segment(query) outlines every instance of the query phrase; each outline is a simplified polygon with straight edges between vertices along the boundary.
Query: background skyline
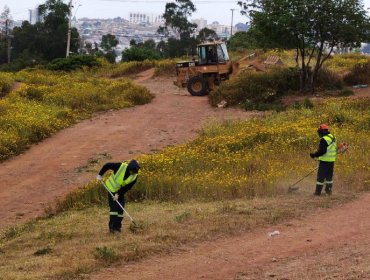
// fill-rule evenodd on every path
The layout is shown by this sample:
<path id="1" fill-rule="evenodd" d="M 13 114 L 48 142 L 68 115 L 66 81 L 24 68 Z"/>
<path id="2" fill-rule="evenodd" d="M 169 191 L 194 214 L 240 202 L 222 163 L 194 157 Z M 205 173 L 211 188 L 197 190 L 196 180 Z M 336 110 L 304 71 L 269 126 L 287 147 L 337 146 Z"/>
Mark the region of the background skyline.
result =
<path id="1" fill-rule="evenodd" d="M 74 5 L 73 14 L 78 18 L 88 17 L 89 18 L 111 18 L 120 17 L 125 19 L 129 19 L 129 12 L 139 12 L 157 14 L 163 14 L 165 9 L 165 4 L 172 0 L 117 0 L 73 0 Z M 236 4 L 238 0 L 193 0 L 194 4 L 198 10 L 192 15 L 191 19 L 205 18 L 209 24 L 217 20 L 221 24 L 230 25 L 232 14 L 231 9 L 235 9 L 233 15 L 233 25 L 239 22 L 246 23 L 248 18 L 240 14 L 240 7 Z M 6 4 L 9 8 L 14 20 L 28 20 L 28 9 L 35 9 L 37 6 L 46 2 L 46 0 L 0 0 L 0 9 L 2 12 Z M 370 0 L 363 1 L 366 9 L 370 12 Z M 64 0 L 66 4 L 70 0 Z"/>
<path id="2" fill-rule="evenodd" d="M 78 18 L 88 17 L 89 18 L 111 18 L 120 17 L 125 19 L 129 19 L 129 12 L 139 12 L 155 14 L 163 14 L 165 10 L 165 4 L 173 1 L 169 0 L 139 0 L 135 1 L 125 0 L 73 0 L 74 5 L 73 14 Z M 245 23 L 248 19 L 240 14 L 240 7 L 236 4 L 238 0 L 216 0 L 212 1 L 206 0 L 194 0 L 193 2 L 197 10 L 192 16 L 191 19 L 205 18 L 209 24 L 217 20 L 221 24 L 230 25 L 232 14 L 231 9 L 234 9 L 234 17 L 233 21 L 234 25 L 239 22 Z M 37 6 L 46 2 L 46 0 L 0 0 L 0 10 L 3 11 L 5 5 L 9 7 L 13 20 L 28 20 L 28 9 L 35 9 Z M 68 4 L 69 0 L 65 0 L 63 2 Z"/>

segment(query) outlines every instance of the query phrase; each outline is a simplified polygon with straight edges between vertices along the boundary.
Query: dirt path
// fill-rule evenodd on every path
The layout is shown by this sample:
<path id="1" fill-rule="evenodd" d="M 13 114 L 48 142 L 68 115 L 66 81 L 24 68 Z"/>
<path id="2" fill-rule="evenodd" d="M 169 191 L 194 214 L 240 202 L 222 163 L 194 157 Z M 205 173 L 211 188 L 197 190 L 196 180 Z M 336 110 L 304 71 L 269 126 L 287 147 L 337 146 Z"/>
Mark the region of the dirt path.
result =
<path id="1" fill-rule="evenodd" d="M 162 149 L 167 146 L 188 141 L 196 136 L 203 123 L 210 119 L 222 120 L 239 118 L 245 119 L 257 114 L 235 109 L 225 109 L 213 108 L 208 104 L 207 97 L 191 97 L 185 90 L 181 90 L 172 85 L 172 78 L 162 79 L 149 79 L 154 71 L 147 71 L 138 76 L 137 82 L 147 87 L 156 97 L 152 103 L 134 108 L 108 112 L 77 124 L 56 134 L 50 138 L 31 148 L 23 154 L 0 164 L 0 207 L 0 230 L 10 225 L 28 220 L 43 213 L 45 206 L 74 189 L 95 178 L 96 173 L 82 172 L 78 170 L 87 165 L 90 159 L 102 158 L 102 163 L 107 160 L 102 154 L 111 154 L 114 161 L 119 161 L 132 158 L 142 154 Z"/>
<path id="2" fill-rule="evenodd" d="M 241 280 L 252 279 L 309 279 L 370 279 L 370 269 L 367 264 L 370 259 L 369 251 L 367 260 L 359 261 L 359 256 L 354 257 L 354 253 L 343 257 L 335 264 L 330 252 L 348 247 L 369 248 L 370 219 L 367 218 L 370 212 L 370 193 L 359 200 L 334 209 L 326 210 L 318 210 L 314 215 L 271 228 L 265 228 L 236 237 L 222 239 L 201 244 L 199 247 L 189 248 L 168 256 L 152 258 L 138 263 L 126 265 L 122 267 L 106 269 L 93 276 L 94 280 L 101 279 L 108 280 L 119 279 L 132 280 L 136 279 L 145 280 L 153 279 L 170 280 L 209 279 L 216 280 L 237 279 Z M 325 273 L 324 263 L 328 264 L 327 273 L 334 267 L 350 270 L 354 278 L 346 277 L 344 273 L 338 275 Z M 279 236 L 269 237 L 268 233 L 275 230 L 281 231 Z M 348 267 L 341 267 L 340 260 L 347 260 Z M 357 263 L 357 271 L 349 265 Z M 314 259 L 314 255 L 319 255 L 321 259 Z M 367 275 L 362 278 L 361 275 Z"/>

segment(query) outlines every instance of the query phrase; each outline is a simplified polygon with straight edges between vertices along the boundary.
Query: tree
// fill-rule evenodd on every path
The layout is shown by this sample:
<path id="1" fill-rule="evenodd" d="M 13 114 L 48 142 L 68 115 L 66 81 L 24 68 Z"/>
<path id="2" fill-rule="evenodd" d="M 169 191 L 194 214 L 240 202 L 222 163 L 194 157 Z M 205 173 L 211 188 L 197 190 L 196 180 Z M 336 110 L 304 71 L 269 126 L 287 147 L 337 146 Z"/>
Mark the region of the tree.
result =
<path id="1" fill-rule="evenodd" d="M 49 0 L 44 4 L 40 5 L 38 8 L 39 13 L 41 18 L 43 18 L 42 27 L 42 39 L 44 42 L 44 44 L 40 46 L 41 51 L 46 59 L 50 61 L 56 58 L 64 57 L 66 52 L 67 39 L 67 35 L 69 26 L 69 22 L 70 6 L 66 4 L 61 0 Z M 79 46 L 79 36 L 78 32 L 75 28 L 71 28 L 71 42 L 70 49 L 71 53 L 77 53 Z"/>
<path id="2" fill-rule="evenodd" d="M 259 0 L 238 1 L 238 3 L 242 8 L 242 14 L 248 15 L 251 19 L 251 29 L 259 36 L 257 41 L 265 46 L 288 49 L 292 48 L 296 49 L 296 60 L 301 72 L 301 91 L 313 91 L 318 74 L 324 63 L 332 54 L 336 49 L 346 47 L 358 47 L 361 41 L 366 41 L 369 35 L 369 18 L 364 9 L 361 0 L 273 0 L 269 1 Z"/>
<path id="3" fill-rule="evenodd" d="M 69 10 L 71 8 L 60 0 L 49 0 L 38 7 L 40 16 L 43 20 L 33 25 L 26 21 L 24 21 L 20 27 L 15 27 L 13 30 L 13 57 L 16 59 L 21 57 L 23 66 L 27 60 L 33 63 L 35 61 L 39 62 L 50 61 L 56 58 L 65 57 L 67 41 Z M 80 42 L 78 32 L 75 28 L 71 28 L 71 40 L 70 51 L 77 54 Z"/>
<path id="4" fill-rule="evenodd" d="M 114 49 L 118 44 L 119 42 L 115 36 L 111 34 L 107 34 L 102 36 L 102 40 L 100 45 L 104 51 L 104 56 L 110 63 L 114 63 L 116 59 L 116 54 L 114 50 Z"/>
<path id="5" fill-rule="evenodd" d="M 125 49 L 122 53 L 122 61 L 137 61 L 152 60 L 156 60 L 160 59 L 160 55 L 155 51 L 157 50 L 149 49 L 144 47 L 132 46 L 131 48 L 127 49 Z"/>
<path id="6" fill-rule="evenodd" d="M 10 10 L 8 6 L 4 6 L 4 9 L 0 16 L 1 21 L 4 22 L 4 26 L 2 30 L 1 29 L 0 46 L 0 63 L 8 62 L 9 64 L 10 60 L 11 40 L 10 29 L 11 19 Z"/>
<path id="7" fill-rule="evenodd" d="M 102 47 L 104 51 L 108 52 L 115 48 L 118 44 L 119 42 L 115 36 L 111 34 L 107 34 L 102 36 L 101 47 Z"/>
<path id="8" fill-rule="evenodd" d="M 189 0 L 175 0 L 175 2 L 167 3 L 165 7 L 165 11 L 163 15 L 165 22 L 164 28 L 161 26 L 158 30 L 159 33 L 164 34 L 169 34 L 168 27 L 175 31 L 178 39 L 182 40 L 190 38 L 191 34 L 193 34 L 197 25 L 189 22 L 187 19 L 191 17 L 192 13 L 196 11 L 194 4 Z"/>
<path id="9" fill-rule="evenodd" d="M 218 37 L 215 31 L 211 29 L 205 28 L 204 28 L 200 30 L 199 33 L 196 38 L 200 42 L 213 40 L 217 40 L 218 38 Z"/>
<path id="10" fill-rule="evenodd" d="M 228 45 L 230 50 L 250 49 L 256 48 L 259 45 L 256 41 L 256 36 L 250 31 L 247 32 L 243 31 L 239 31 L 234 34 L 228 41 Z"/>
<path id="11" fill-rule="evenodd" d="M 169 36 L 171 30 L 176 34 L 175 38 L 169 38 L 168 42 L 166 43 L 167 47 L 165 48 L 161 45 L 161 53 L 168 57 L 180 56 L 184 55 L 193 54 L 197 43 L 194 37 L 194 33 L 197 25 L 189 22 L 188 19 L 196 9 L 192 1 L 188 0 L 175 0 L 175 2 L 167 3 L 165 7 L 165 13 L 162 15 L 165 21 L 165 25 L 160 27 L 157 32 L 164 35 Z"/>
<path id="12" fill-rule="evenodd" d="M 150 39 L 140 43 L 136 43 L 135 39 L 130 41 L 130 46 L 132 46 L 128 49 L 125 49 L 122 53 L 122 61 L 142 61 L 147 59 L 150 60 L 155 60 L 160 59 L 161 55 L 161 54 L 160 50 L 156 47 L 156 44 L 154 40 Z"/>

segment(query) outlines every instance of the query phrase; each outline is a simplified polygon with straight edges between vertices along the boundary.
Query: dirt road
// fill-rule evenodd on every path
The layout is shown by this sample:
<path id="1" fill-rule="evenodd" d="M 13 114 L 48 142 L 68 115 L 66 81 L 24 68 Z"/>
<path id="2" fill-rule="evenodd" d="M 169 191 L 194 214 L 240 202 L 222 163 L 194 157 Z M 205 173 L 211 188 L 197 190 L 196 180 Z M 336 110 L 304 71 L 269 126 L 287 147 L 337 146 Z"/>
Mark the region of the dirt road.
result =
<path id="1" fill-rule="evenodd" d="M 235 279 L 239 280 L 282 279 L 308 280 L 321 279 L 370 279 L 370 268 L 368 264 L 370 257 L 369 245 L 370 219 L 367 218 L 370 212 L 370 193 L 359 200 L 334 209 L 326 210 L 318 210 L 314 215 L 270 228 L 264 228 L 236 237 L 228 238 L 205 243 L 195 248 L 188 248 L 172 255 L 149 259 L 142 262 L 104 270 L 93 276 L 92 280 L 111 280 L 115 279 L 136 280 L 147 280 L 151 279 L 172 280 L 208 279 L 219 280 Z M 269 237 L 268 232 L 279 230 L 280 235 Z M 358 249 L 363 247 L 363 252 Z"/>
<path id="2" fill-rule="evenodd" d="M 0 230 L 12 224 L 26 221 L 43 213 L 45 206 L 51 203 L 56 199 L 94 179 L 96 174 L 87 172 L 80 172 L 81 168 L 87 165 L 89 160 L 99 158 L 105 161 L 103 154 L 110 154 L 117 161 L 133 158 L 141 154 L 154 152 L 170 145 L 186 142 L 195 137 L 202 124 L 211 119 L 225 120 L 238 118 L 245 119 L 257 114 L 235 109 L 212 108 L 208 103 L 207 97 L 192 97 L 186 91 L 176 88 L 172 83 L 172 79 L 149 79 L 154 71 L 147 71 L 138 76 L 136 82 L 145 86 L 156 96 L 152 103 L 134 108 L 108 112 L 77 124 L 56 134 L 39 144 L 32 147 L 23 154 L 0 164 L 0 207 Z"/>

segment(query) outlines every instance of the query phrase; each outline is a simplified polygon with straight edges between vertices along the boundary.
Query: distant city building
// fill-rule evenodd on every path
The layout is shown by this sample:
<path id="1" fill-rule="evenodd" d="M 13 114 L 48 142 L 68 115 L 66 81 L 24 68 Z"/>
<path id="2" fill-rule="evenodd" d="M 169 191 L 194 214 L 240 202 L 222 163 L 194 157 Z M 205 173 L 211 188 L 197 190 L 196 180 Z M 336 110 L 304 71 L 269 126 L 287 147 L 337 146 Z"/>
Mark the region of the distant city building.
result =
<path id="1" fill-rule="evenodd" d="M 129 22 L 132 23 L 137 24 L 141 23 L 156 24 L 161 24 L 163 21 L 163 15 L 149 14 L 137 12 L 130 12 L 129 15 Z"/>
<path id="2" fill-rule="evenodd" d="M 231 28 L 230 26 L 222 25 L 221 25 L 217 22 L 213 22 L 212 24 L 208 25 L 207 24 L 207 28 L 215 31 L 219 36 L 222 35 L 221 37 L 225 37 L 226 34 L 230 34 Z"/>
<path id="3" fill-rule="evenodd" d="M 34 8 L 36 9 L 30 9 L 29 12 L 29 20 L 27 20 L 31 23 L 29 24 L 37 24 L 35 23 L 40 22 L 42 21 L 42 17 L 40 16 L 38 8 Z"/>
<path id="4" fill-rule="evenodd" d="M 202 18 L 198 19 L 195 19 L 190 22 L 197 24 L 197 31 L 201 31 L 200 30 L 205 28 L 207 25 L 207 20 Z"/>

